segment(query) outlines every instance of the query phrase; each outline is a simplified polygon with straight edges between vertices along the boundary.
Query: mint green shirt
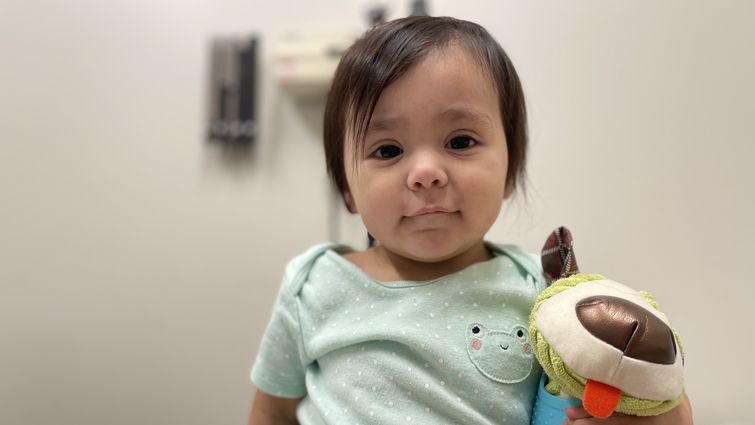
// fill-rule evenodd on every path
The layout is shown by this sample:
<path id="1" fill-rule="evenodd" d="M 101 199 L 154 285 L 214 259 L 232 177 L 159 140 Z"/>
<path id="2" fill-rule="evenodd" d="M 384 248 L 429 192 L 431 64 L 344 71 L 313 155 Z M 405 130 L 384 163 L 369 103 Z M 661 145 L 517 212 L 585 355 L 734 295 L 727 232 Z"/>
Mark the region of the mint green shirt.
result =
<path id="1" fill-rule="evenodd" d="M 297 410 L 299 424 L 486 424 L 528 424 L 541 371 L 534 357 L 528 330 L 528 316 L 536 296 L 545 286 L 538 259 L 513 246 L 489 246 L 495 257 L 439 279 L 421 282 L 403 281 L 384 283 L 377 282 L 340 255 L 351 250 L 341 246 L 318 245 L 291 261 L 287 267 L 278 299 L 252 371 L 252 380 L 259 389 L 271 395 L 292 398 L 304 397 Z"/>

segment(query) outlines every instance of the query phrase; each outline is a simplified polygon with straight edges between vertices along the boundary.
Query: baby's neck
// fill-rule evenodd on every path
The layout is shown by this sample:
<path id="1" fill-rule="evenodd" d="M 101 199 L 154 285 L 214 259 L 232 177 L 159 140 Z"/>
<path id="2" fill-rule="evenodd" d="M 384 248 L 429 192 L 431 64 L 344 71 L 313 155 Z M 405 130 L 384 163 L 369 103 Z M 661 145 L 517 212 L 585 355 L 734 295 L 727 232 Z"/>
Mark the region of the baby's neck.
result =
<path id="1" fill-rule="evenodd" d="M 436 279 L 459 271 L 473 264 L 490 259 L 492 254 L 481 240 L 480 243 L 457 255 L 445 260 L 433 262 L 426 262 L 414 260 L 395 253 L 379 245 L 366 251 L 346 255 L 345 258 L 359 267 L 374 279 L 381 282 L 400 281 L 424 281 Z"/>

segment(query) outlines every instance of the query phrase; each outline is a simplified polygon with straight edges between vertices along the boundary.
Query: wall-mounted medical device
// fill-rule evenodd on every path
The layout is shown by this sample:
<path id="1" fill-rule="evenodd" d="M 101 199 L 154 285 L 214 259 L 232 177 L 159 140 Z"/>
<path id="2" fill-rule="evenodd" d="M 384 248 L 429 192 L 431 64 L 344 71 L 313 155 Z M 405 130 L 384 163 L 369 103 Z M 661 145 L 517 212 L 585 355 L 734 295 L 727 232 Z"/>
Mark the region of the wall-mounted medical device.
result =
<path id="1" fill-rule="evenodd" d="M 207 136 L 210 141 L 238 144 L 251 144 L 258 133 L 256 110 L 258 92 L 257 87 L 258 43 L 258 37 L 249 37 L 245 38 L 226 38 L 213 40 L 211 44 L 211 57 L 208 129 Z"/>
<path id="2" fill-rule="evenodd" d="M 329 89 L 337 64 L 345 51 L 357 38 L 357 32 L 343 31 L 294 33 L 283 36 L 274 47 L 272 51 L 272 58 L 273 74 L 281 87 L 290 94 L 297 96 L 312 97 L 320 97 L 325 95 Z"/>

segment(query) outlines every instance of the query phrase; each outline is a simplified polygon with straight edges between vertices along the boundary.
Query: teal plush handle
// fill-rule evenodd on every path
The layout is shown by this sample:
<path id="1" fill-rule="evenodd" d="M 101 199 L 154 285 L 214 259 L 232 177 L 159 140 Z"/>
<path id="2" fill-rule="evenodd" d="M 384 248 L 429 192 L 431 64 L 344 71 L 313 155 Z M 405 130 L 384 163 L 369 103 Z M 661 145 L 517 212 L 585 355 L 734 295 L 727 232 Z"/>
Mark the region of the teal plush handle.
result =
<path id="1" fill-rule="evenodd" d="M 581 400 L 569 398 L 562 398 L 551 394 L 545 390 L 545 385 L 546 375 L 542 373 L 532 415 L 531 425 L 562 425 L 563 421 L 567 419 L 564 413 L 564 409 L 568 407 L 581 405 Z"/>

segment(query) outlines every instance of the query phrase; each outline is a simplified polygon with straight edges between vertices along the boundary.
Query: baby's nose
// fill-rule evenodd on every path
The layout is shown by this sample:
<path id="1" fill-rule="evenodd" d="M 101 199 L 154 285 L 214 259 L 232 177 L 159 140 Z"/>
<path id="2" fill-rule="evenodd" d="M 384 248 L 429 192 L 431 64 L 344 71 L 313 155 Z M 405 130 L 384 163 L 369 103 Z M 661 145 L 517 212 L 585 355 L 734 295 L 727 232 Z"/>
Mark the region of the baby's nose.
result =
<path id="1" fill-rule="evenodd" d="M 416 161 L 413 165 L 407 177 L 407 185 L 413 190 L 417 190 L 444 187 L 448 182 L 448 176 L 441 162 L 434 158 L 428 157 L 423 157 Z"/>
<path id="2" fill-rule="evenodd" d="M 584 327 L 593 335 L 623 352 L 625 356 L 657 364 L 674 364 L 676 357 L 676 346 L 673 333 L 669 326 L 656 316 L 641 306 L 621 298 L 609 296 L 592 296 L 581 301 L 575 306 L 578 318 Z"/>

